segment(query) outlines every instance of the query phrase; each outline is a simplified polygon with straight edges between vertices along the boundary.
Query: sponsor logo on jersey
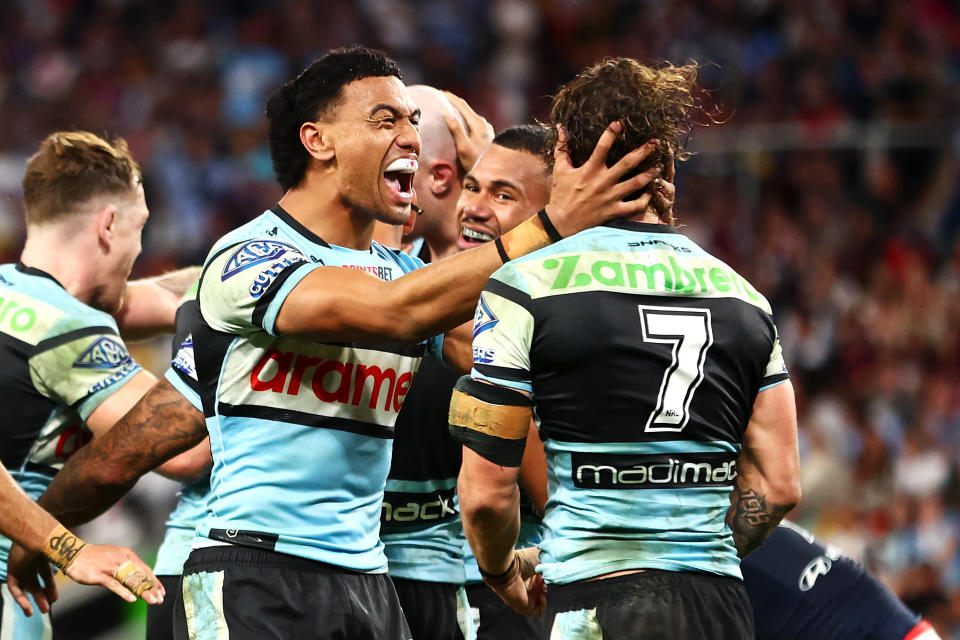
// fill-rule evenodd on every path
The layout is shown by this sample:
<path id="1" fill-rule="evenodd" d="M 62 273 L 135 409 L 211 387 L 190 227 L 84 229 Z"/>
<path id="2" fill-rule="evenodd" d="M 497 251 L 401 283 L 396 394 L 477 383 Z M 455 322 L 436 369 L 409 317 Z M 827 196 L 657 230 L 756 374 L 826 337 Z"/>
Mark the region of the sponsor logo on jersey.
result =
<path id="1" fill-rule="evenodd" d="M 225 281 L 229 278 L 249 268 L 278 260 L 283 256 L 291 263 L 306 261 L 305 256 L 295 247 L 287 243 L 271 240 L 255 240 L 244 244 L 234 252 L 226 262 L 222 271 L 221 280 Z"/>
<path id="2" fill-rule="evenodd" d="M 801 573 L 798 582 L 799 590 L 806 592 L 813 588 L 820 577 L 825 575 L 831 570 L 833 562 L 827 555 L 819 555 L 808 563 Z"/>
<path id="3" fill-rule="evenodd" d="M 577 453 L 572 454 L 572 470 L 574 487 L 590 489 L 662 489 L 729 486 L 737 476 L 736 465 L 737 454 L 732 452 L 712 453 L 660 454 L 646 455 Z"/>
<path id="4" fill-rule="evenodd" d="M 763 298 L 745 279 L 714 260 L 681 257 L 680 262 L 675 256 L 656 251 L 661 259 L 657 261 L 655 253 L 641 254 L 651 262 L 647 263 L 595 258 L 596 256 L 576 254 L 547 258 L 541 263 L 544 269 L 556 272 L 550 288 L 555 291 L 568 289 L 606 287 L 682 293 L 687 294 L 732 294 L 758 303 Z M 606 255 L 611 258 L 618 254 Z"/>
<path id="5" fill-rule="evenodd" d="M 316 400 L 396 413 L 400 410 L 419 362 L 419 358 L 407 358 L 410 370 L 399 370 L 393 367 L 332 359 L 273 349 L 265 352 L 254 365 L 249 376 L 249 387 L 253 392 L 302 397 L 306 395 L 312 398 L 311 408 L 317 410 Z"/>
<path id="6" fill-rule="evenodd" d="M 192 334 L 189 334 L 182 343 L 178 351 L 171 364 L 172 367 L 180 371 L 194 380 L 198 380 L 195 364 L 195 358 Z"/>
<path id="7" fill-rule="evenodd" d="M 392 523 L 426 522 L 449 519 L 457 515 L 453 500 L 454 489 L 426 494 L 390 492 L 385 493 L 381 511 L 381 523 Z"/>
<path id="8" fill-rule="evenodd" d="M 487 364 L 492 363 L 495 359 L 495 349 L 481 346 L 473 346 L 473 362 L 477 364 Z"/>
<path id="9" fill-rule="evenodd" d="M 500 321 L 491 311 L 482 294 L 474 317 L 473 337 L 475 338 L 481 333 L 493 327 Z"/>
<path id="10" fill-rule="evenodd" d="M 84 351 L 73 364 L 73 368 L 111 369 L 128 364 L 133 360 L 122 343 L 113 338 L 105 336 L 99 338 Z"/>
<path id="11" fill-rule="evenodd" d="M 385 281 L 391 281 L 393 267 L 368 265 L 342 265 L 343 268 L 365 271 Z"/>

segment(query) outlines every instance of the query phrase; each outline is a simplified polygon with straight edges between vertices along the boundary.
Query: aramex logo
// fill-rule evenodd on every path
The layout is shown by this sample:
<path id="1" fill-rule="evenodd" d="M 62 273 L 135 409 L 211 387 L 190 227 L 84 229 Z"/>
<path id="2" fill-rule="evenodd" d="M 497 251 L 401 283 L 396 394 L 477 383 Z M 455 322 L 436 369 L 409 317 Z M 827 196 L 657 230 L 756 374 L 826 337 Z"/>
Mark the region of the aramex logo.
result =
<path id="1" fill-rule="evenodd" d="M 256 392 L 268 392 L 297 396 L 307 389 L 320 401 L 361 406 L 365 404 L 371 409 L 381 408 L 386 411 L 399 412 L 414 375 L 412 371 L 399 372 L 394 368 L 328 359 L 285 351 L 269 350 L 259 360 L 250 373 L 250 388 Z M 365 402 L 365 392 L 370 394 Z"/>

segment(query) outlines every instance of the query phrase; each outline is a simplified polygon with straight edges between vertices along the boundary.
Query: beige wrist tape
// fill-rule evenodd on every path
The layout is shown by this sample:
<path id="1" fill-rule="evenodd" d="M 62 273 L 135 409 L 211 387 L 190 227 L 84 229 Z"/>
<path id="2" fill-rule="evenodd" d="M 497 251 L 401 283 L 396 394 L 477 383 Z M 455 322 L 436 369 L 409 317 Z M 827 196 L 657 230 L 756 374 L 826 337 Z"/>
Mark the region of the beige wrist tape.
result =
<path id="1" fill-rule="evenodd" d="M 525 439 L 529 430 L 532 411 L 531 406 L 491 405 L 458 390 L 453 390 L 448 417 L 450 425 L 469 429 L 488 435 L 511 440 Z"/>
<path id="2" fill-rule="evenodd" d="M 533 216 L 499 238 L 503 247 L 510 259 L 515 259 L 550 245 L 552 242 L 547 232 L 538 218 Z"/>
<path id="3" fill-rule="evenodd" d="M 81 549 L 87 544 L 59 523 L 48 533 L 42 552 L 52 563 L 64 572 L 71 566 Z"/>

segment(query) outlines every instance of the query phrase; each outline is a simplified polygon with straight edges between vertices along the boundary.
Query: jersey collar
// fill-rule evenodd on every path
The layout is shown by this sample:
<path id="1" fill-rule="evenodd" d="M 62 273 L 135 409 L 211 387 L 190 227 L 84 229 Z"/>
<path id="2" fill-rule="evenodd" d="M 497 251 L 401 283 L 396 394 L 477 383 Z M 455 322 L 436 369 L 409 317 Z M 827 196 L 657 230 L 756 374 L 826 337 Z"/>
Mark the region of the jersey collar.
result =
<path id="1" fill-rule="evenodd" d="M 649 233 L 668 233 L 677 234 L 679 233 L 676 228 L 669 224 L 647 223 L 618 219 L 616 219 L 603 224 L 603 226 L 611 227 L 631 231 Z"/>
<path id="2" fill-rule="evenodd" d="M 40 269 L 27 266 L 21 262 L 18 261 L 15 266 L 17 271 L 30 275 L 47 278 L 51 280 L 59 286 L 64 289 L 63 285 L 52 275 Z"/>
<path id="3" fill-rule="evenodd" d="M 286 224 L 292 228 L 298 233 L 314 243 L 330 249 L 330 245 L 318 235 L 311 231 L 298 221 L 277 203 L 270 211 L 282 220 Z"/>

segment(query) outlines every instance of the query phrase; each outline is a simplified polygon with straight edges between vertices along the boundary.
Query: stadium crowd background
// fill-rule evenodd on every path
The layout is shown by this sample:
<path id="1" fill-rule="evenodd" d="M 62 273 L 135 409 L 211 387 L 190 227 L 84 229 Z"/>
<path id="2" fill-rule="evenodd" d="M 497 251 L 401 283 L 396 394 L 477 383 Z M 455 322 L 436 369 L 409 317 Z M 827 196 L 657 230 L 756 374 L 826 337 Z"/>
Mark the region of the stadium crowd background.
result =
<path id="1" fill-rule="evenodd" d="M 688 233 L 748 278 L 771 300 L 798 394 L 804 498 L 791 517 L 866 565 L 949 637 L 960 638 L 960 128 L 960 2 L 945 0 L 728 0 L 627 2 L 619 0 L 408 0 L 304 1 L 3 0 L 0 4 L 0 258 L 15 262 L 23 236 L 20 182 L 27 155 L 54 129 L 79 128 L 125 136 L 143 169 L 151 217 L 134 275 L 155 274 L 172 267 L 200 263 L 213 239 L 268 207 L 281 195 L 273 180 L 262 113 L 268 93 L 329 48 L 357 43 L 384 48 L 399 61 L 408 83 L 426 83 L 458 93 L 499 128 L 545 115 L 549 94 L 587 65 L 608 54 L 702 63 L 702 83 L 724 110 L 724 126 L 696 132 L 691 149 L 699 153 L 679 170 L 678 217 Z M 172 487 L 149 482 L 99 529 L 145 549 L 159 538 Z M 161 370 L 167 347 L 160 342 L 137 352 Z M 89 637 L 75 627 L 63 637 Z"/>

